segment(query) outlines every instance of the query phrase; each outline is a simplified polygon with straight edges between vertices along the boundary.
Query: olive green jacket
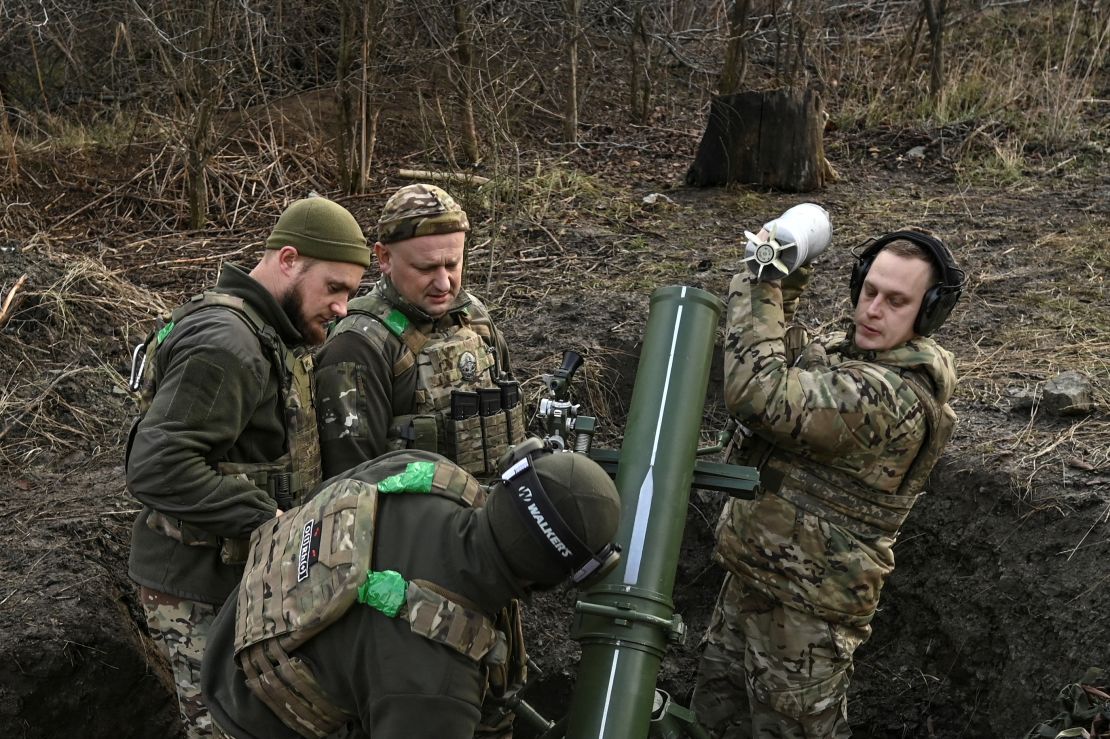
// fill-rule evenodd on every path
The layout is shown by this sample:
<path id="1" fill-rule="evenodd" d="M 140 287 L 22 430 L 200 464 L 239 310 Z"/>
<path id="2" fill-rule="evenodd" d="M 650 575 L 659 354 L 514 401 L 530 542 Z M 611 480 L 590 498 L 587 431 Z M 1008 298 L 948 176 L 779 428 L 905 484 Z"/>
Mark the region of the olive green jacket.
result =
<path id="1" fill-rule="evenodd" d="M 282 377 L 251 327 L 232 309 L 212 306 L 192 313 L 175 326 L 155 353 L 158 383 L 151 407 L 133 428 L 126 460 L 127 488 L 143 505 L 133 528 L 129 565 L 129 576 L 142 586 L 205 603 L 222 603 L 242 575 L 242 565 L 223 564 L 218 547 L 188 546 L 152 529 L 147 520 L 153 510 L 220 538 L 242 538 L 276 514 L 274 498 L 242 477 L 219 474 L 216 466 L 222 462 L 251 463 L 276 461 L 287 449 L 281 390 Z M 243 298 L 291 347 L 304 341 L 270 293 L 239 267 L 225 265 L 214 290 Z"/>
<path id="2" fill-rule="evenodd" d="M 739 461 L 757 466 L 774 454 L 775 464 L 798 469 L 803 482 L 789 475 L 778 492 L 765 492 L 753 501 L 730 500 L 718 525 L 718 557 L 731 571 L 757 590 L 786 604 L 835 622 L 866 625 L 876 610 L 882 584 L 894 567 L 893 547 L 898 522 L 881 530 L 867 525 L 867 519 L 898 519 L 886 511 L 909 507 L 920 490 L 905 490 L 901 484 L 930 432 L 928 414 L 909 382 L 918 378 L 931 389 L 948 431 L 955 419 L 947 405 L 957 383 L 953 356 L 931 339 L 918 337 L 882 353 L 855 349 L 850 332 L 801 339 L 790 348 L 780 286 L 775 282 L 753 284 L 745 273 L 734 278 L 730 287 L 725 348 L 725 400 L 732 413 L 753 435 L 742 449 Z M 841 504 L 842 515 L 824 504 L 810 505 L 814 489 Z M 771 480 L 772 474 L 764 466 L 760 479 Z M 942 428 L 936 438 L 947 439 Z"/>
<path id="3" fill-rule="evenodd" d="M 296 650 L 295 655 L 308 661 L 320 686 L 334 704 L 356 717 L 347 737 L 471 739 L 478 723 L 486 678 L 478 664 L 449 647 L 412 632 L 405 618 L 390 618 L 369 606 L 355 603 L 343 616 Z M 483 509 L 468 508 L 439 495 L 393 494 L 380 496 L 374 543 L 373 570 L 395 570 L 407 579 L 426 579 L 471 601 L 491 618 L 522 592 L 497 546 Z M 238 590 L 231 594 L 212 626 L 203 663 L 201 685 L 205 703 L 217 724 L 234 739 L 291 739 L 298 736 L 282 723 L 248 687 L 233 655 Z M 372 483 L 402 472 L 409 462 L 427 460 L 450 464 L 443 458 L 423 451 L 394 451 L 343 475 Z"/>
<path id="4" fill-rule="evenodd" d="M 343 330 L 341 320 L 316 358 L 316 387 L 319 404 L 320 437 L 323 475 L 326 479 L 389 451 L 388 431 L 392 418 L 413 412 L 418 380 L 417 367 L 412 365 L 395 375 L 395 367 L 408 348 L 379 321 L 369 321 L 369 331 Z M 425 334 L 437 332 L 456 324 L 464 313 L 472 323 L 481 322 L 489 326 L 500 374 L 511 376 L 512 372 L 507 344 L 493 325 L 484 306 L 464 289 L 444 316 L 434 319 L 401 297 L 388 277 L 383 277 L 371 290 L 406 315 L 415 329 Z M 351 424 L 352 403 L 338 397 L 351 384 L 346 375 L 352 368 L 355 373 L 358 397 L 353 404 L 353 413 L 357 415 L 357 423 Z M 367 296 L 351 300 L 348 312 L 360 311 L 368 300 Z"/>

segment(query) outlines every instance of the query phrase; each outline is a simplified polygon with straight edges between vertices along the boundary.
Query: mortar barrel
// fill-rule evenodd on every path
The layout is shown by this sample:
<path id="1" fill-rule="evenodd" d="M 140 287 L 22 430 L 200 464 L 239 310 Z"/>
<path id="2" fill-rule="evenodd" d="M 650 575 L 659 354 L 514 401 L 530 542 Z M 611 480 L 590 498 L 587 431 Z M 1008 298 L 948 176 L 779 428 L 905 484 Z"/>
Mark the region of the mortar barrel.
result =
<path id="1" fill-rule="evenodd" d="M 622 547 L 622 562 L 597 585 L 584 594 L 577 606 L 573 635 L 583 646 L 565 735 L 577 739 L 635 739 L 648 736 L 658 670 L 669 643 L 682 641 L 686 628 L 674 611 L 672 596 L 700 432 L 717 324 L 724 306 L 716 296 L 694 287 L 673 286 L 658 289 L 652 297 L 616 478 L 623 512 L 616 540 Z"/>

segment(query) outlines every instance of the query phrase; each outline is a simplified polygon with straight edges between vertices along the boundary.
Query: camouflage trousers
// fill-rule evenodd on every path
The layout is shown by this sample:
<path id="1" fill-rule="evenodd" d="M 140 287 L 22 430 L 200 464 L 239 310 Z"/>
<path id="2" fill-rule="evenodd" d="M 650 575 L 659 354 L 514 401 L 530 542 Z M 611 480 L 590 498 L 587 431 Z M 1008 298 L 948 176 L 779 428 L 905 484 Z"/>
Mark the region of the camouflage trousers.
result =
<path id="1" fill-rule="evenodd" d="M 206 739 L 213 736 L 210 716 L 202 701 L 200 685 L 201 662 L 209 630 L 217 613 L 216 606 L 185 599 L 142 587 L 140 597 L 146 615 L 149 632 L 159 648 L 168 658 L 173 672 L 180 714 L 185 727 L 185 736 L 189 739 Z"/>
<path id="2" fill-rule="evenodd" d="M 833 624 L 782 604 L 750 589 L 731 573 L 727 574 L 706 635 L 692 702 L 698 721 L 714 739 L 841 739 L 852 736 L 847 720 L 847 689 L 853 670 L 852 653 L 870 636 L 870 626 L 852 627 Z"/>

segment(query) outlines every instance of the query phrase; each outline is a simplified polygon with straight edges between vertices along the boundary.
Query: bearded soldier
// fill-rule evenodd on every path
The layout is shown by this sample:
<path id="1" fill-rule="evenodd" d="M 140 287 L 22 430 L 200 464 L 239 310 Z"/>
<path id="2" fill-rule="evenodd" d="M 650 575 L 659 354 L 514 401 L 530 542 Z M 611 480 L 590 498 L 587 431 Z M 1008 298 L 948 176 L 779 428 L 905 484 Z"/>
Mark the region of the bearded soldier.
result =
<path id="1" fill-rule="evenodd" d="M 960 296 L 964 276 L 943 242 L 927 234 L 908 230 L 885 235 L 863 248 L 849 281 L 855 321 L 848 331 L 810 339 L 799 326 L 788 326 L 810 268 L 802 268 L 779 280 L 761 281 L 746 272 L 735 276 L 730 285 L 725 353 L 725 399 L 732 414 L 750 431 L 737 461 L 760 468 L 762 493 L 752 501 L 730 500 L 717 528 L 717 557 L 728 570 L 706 639 L 693 701 L 699 720 L 714 737 L 848 737 L 846 698 L 855 649 L 869 637 L 883 582 L 894 568 L 892 544 L 953 429 L 955 417 L 948 404 L 956 383 L 953 356 L 928 336 L 941 326 Z"/>
<path id="2" fill-rule="evenodd" d="M 234 739 L 292 739 L 296 737 L 430 737 L 472 739 L 488 684 L 499 685 L 511 647 L 492 620 L 513 598 L 569 580 L 585 586 L 597 580 L 620 560 L 611 540 L 620 519 L 620 503 L 614 484 L 602 468 L 583 454 L 553 451 L 533 438 L 506 455 L 500 476 L 487 495 L 475 478 L 442 456 L 417 450 L 393 451 L 331 479 L 308 503 L 263 526 L 254 536 L 244 580 L 216 619 L 203 667 L 202 687 L 217 727 Z"/>
<path id="3" fill-rule="evenodd" d="M 518 383 L 512 380 L 507 346 L 493 324 L 484 305 L 461 285 L 466 232 L 470 229 L 467 215 L 450 195 L 434 185 L 416 184 L 401 188 L 387 200 L 378 223 L 378 240 L 374 248 L 383 276 L 368 294 L 351 301 L 348 317 L 337 323 L 318 359 L 321 440 L 324 476 L 330 477 L 392 449 L 414 448 L 441 453 L 475 475 L 484 476 L 493 473 L 497 458 L 525 435 Z"/>
<path id="4" fill-rule="evenodd" d="M 143 504 L 132 531 L 129 574 L 138 584 L 151 635 L 167 655 L 173 669 L 181 712 L 190 737 L 209 736 L 209 720 L 199 694 L 199 669 L 207 631 L 217 611 L 241 576 L 248 535 L 259 525 L 296 504 L 320 481 L 319 447 L 312 391 L 312 362 L 308 347 L 322 343 L 327 323 L 346 314 L 348 296 L 355 291 L 371 257 L 356 219 L 341 205 L 318 196 L 294 202 L 279 217 L 260 261 L 249 273 L 230 263 L 224 266 L 215 287 L 177 308 L 136 352 L 131 385 L 140 392 L 140 415 L 132 427 L 126 453 L 127 488 Z"/>

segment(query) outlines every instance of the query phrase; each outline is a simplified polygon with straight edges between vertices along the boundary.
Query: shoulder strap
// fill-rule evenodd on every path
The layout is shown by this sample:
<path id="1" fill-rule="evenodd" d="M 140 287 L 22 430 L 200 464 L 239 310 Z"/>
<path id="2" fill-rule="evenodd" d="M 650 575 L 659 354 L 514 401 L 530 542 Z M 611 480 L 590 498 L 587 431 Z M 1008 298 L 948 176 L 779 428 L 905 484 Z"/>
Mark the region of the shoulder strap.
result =
<path id="1" fill-rule="evenodd" d="M 271 352 L 286 373 L 290 370 L 294 352 L 287 347 L 273 327 L 269 325 L 253 307 L 242 298 L 225 293 L 206 291 L 191 298 L 172 312 L 170 323 L 159 333 L 158 340 L 160 344 L 178 322 L 187 316 L 206 308 L 219 307 L 230 309 L 233 313 L 242 319 L 259 339 L 264 348 Z"/>
<path id="2" fill-rule="evenodd" d="M 473 507 L 481 506 L 485 502 L 486 492 L 473 476 L 454 463 L 423 460 L 409 463 L 403 471 L 382 480 L 377 484 L 377 492 L 381 494 L 400 493 L 431 493 L 453 500 L 464 506 Z"/>
<path id="3" fill-rule="evenodd" d="M 899 485 L 899 493 L 904 494 L 908 491 L 918 492 L 922 490 L 928 477 L 940 456 L 954 429 L 956 418 L 950 406 L 937 400 L 932 379 L 920 371 L 912 370 L 899 370 L 902 378 L 917 397 L 926 417 L 926 436 L 918 452 Z"/>
<path id="4" fill-rule="evenodd" d="M 373 291 L 356 301 L 357 305 L 349 306 L 351 311 L 367 315 L 379 321 L 396 337 L 415 354 L 419 354 L 428 340 L 426 336 L 416 328 L 405 314 Z"/>
<path id="5" fill-rule="evenodd" d="M 393 366 L 393 376 L 397 377 L 415 364 L 415 358 L 427 343 L 428 337 L 417 329 L 403 312 L 393 306 L 373 291 L 349 304 L 348 315 L 364 315 L 377 321 L 386 329 L 388 334 L 396 338 L 407 351 L 403 351 L 400 357 Z"/>

